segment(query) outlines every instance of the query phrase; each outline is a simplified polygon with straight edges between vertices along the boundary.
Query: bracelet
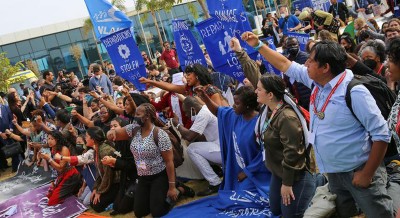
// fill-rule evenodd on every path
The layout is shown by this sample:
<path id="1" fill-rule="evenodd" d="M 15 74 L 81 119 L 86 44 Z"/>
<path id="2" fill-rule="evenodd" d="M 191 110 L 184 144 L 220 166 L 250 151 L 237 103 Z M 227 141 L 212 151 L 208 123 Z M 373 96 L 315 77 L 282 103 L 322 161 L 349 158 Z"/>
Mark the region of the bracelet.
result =
<path id="1" fill-rule="evenodd" d="M 170 181 L 167 183 L 171 184 L 175 184 L 175 182 L 170 182 Z"/>
<path id="2" fill-rule="evenodd" d="M 255 48 L 254 46 L 253 49 L 257 51 L 264 45 L 264 44 L 260 39 L 257 46 L 256 44 Z"/>
<path id="3" fill-rule="evenodd" d="M 60 92 L 59 92 L 57 93 L 57 97 L 59 97 L 63 94 Z"/>

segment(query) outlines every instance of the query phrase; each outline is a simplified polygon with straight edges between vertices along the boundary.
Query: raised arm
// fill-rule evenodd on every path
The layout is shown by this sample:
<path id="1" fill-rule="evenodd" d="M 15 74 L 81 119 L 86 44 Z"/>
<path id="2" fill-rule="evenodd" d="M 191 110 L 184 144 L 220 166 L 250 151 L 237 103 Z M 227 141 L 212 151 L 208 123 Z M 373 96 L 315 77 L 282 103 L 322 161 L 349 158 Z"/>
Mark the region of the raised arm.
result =
<path id="1" fill-rule="evenodd" d="M 289 68 L 291 64 L 291 61 L 289 60 L 284 56 L 278 52 L 271 49 L 266 45 L 262 45 L 258 50 L 261 55 L 272 65 L 279 70 L 285 73 Z M 242 34 L 242 40 L 246 41 L 250 46 L 255 47 L 262 43 L 254 33 L 250 32 L 246 32 Z"/>
<path id="2" fill-rule="evenodd" d="M 119 108 L 119 107 L 111 102 L 107 101 L 104 99 L 99 96 L 101 95 L 98 95 L 95 91 L 91 91 L 90 94 L 92 96 L 96 99 L 100 99 L 98 100 L 106 107 L 110 109 L 116 113 L 122 115 L 124 114 L 124 109 Z"/>
<path id="3" fill-rule="evenodd" d="M 153 86 L 155 86 L 161 89 L 169 91 L 174 92 L 181 94 L 185 94 L 186 89 L 184 88 L 187 86 L 183 85 L 176 85 L 161 81 L 156 81 L 147 79 L 143 77 L 139 79 L 140 82 L 146 84 Z"/>
<path id="4" fill-rule="evenodd" d="M 83 123 L 85 126 L 90 127 L 94 127 L 94 121 L 91 121 L 77 112 L 74 108 L 71 112 L 71 116 L 76 116 L 82 124 Z"/>
<path id="5" fill-rule="evenodd" d="M 210 112 L 216 116 L 218 115 L 218 108 L 219 106 L 206 94 L 204 89 L 202 88 L 196 88 L 195 90 L 197 94 L 202 100 L 206 105 L 210 111 Z"/>
<path id="6" fill-rule="evenodd" d="M 260 69 L 256 62 L 249 57 L 246 51 L 244 51 L 240 44 L 239 40 L 236 38 L 232 38 L 230 44 L 231 49 L 235 51 L 237 57 L 243 69 L 245 76 L 250 82 L 253 86 L 253 87 L 257 87 L 258 80 L 259 80 L 261 76 Z"/>

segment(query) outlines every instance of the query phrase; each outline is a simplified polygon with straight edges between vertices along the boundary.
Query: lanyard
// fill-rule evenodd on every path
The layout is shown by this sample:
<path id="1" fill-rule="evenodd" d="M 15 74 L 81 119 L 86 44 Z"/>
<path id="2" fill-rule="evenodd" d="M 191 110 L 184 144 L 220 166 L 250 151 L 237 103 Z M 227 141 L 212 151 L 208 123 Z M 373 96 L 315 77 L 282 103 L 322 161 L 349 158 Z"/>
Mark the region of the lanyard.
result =
<path id="1" fill-rule="evenodd" d="M 313 102 L 315 102 L 316 96 L 319 90 L 319 89 L 317 86 L 311 96 L 310 100 L 310 104 L 313 105 L 313 109 L 315 114 L 317 115 L 320 120 L 324 119 L 325 115 L 324 113 L 326 108 L 328 104 L 330 99 L 338 87 L 342 82 L 344 79 L 346 75 L 346 70 L 342 75 L 339 80 L 333 88 L 329 94 L 322 107 L 320 111 L 318 112 L 316 107 L 318 106 Z"/>
<path id="2" fill-rule="evenodd" d="M 260 135 L 264 135 L 263 134 L 267 129 L 269 125 L 271 122 L 271 121 L 280 107 L 283 105 L 283 101 L 280 101 L 276 107 L 273 111 L 270 118 L 267 120 L 265 122 L 262 129 L 262 134 Z"/>
<path id="3" fill-rule="evenodd" d="M 378 75 L 381 75 L 382 74 L 381 71 L 384 65 L 382 64 L 378 71 L 377 72 Z"/>

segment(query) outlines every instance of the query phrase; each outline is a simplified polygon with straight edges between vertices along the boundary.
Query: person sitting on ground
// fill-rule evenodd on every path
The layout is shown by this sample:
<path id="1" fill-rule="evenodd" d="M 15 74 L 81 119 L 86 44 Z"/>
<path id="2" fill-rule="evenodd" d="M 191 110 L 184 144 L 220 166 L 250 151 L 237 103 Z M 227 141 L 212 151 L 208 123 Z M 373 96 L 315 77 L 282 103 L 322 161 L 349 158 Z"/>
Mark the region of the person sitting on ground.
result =
<path id="1" fill-rule="evenodd" d="M 52 168 L 56 171 L 57 177 L 53 183 L 52 183 L 47 195 L 48 199 L 48 205 L 51 206 L 56 205 L 61 203 L 69 196 L 77 193 L 79 189 L 80 185 L 80 175 L 76 168 L 70 165 L 62 158 L 59 160 L 52 160 L 52 155 L 59 154 L 63 156 L 70 156 L 69 148 L 65 146 L 66 142 L 62 133 L 56 130 L 48 133 L 48 145 L 51 149 L 51 155 L 46 153 L 39 153 L 39 156 L 47 161 Z"/>
<path id="2" fill-rule="evenodd" d="M 187 140 L 190 144 L 188 146 L 187 152 L 189 156 L 205 178 L 209 183 L 209 187 L 205 190 L 201 191 L 196 194 L 199 196 L 206 196 L 217 192 L 218 191 L 221 180 L 212 168 L 209 162 L 216 164 L 222 164 L 220 145 L 218 135 L 218 123 L 217 119 L 209 110 L 206 105 L 202 105 L 195 97 L 188 96 L 183 102 L 183 110 L 188 117 L 190 117 L 193 123 L 189 130 L 179 123 L 176 116 L 173 120 L 173 124 L 181 134 L 183 139 Z M 207 87 L 198 87 L 204 89 Z"/>

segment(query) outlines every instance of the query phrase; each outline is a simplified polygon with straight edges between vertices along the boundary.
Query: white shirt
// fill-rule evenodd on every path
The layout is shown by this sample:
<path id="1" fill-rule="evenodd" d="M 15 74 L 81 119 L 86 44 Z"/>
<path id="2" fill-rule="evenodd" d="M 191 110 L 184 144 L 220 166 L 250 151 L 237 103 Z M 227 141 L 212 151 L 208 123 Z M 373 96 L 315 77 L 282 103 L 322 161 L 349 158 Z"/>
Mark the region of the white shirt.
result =
<path id="1" fill-rule="evenodd" d="M 200 134 L 204 134 L 208 142 L 213 142 L 219 145 L 219 138 L 218 123 L 217 119 L 209 110 L 206 105 L 204 105 L 197 115 L 195 120 L 190 130 Z"/>

